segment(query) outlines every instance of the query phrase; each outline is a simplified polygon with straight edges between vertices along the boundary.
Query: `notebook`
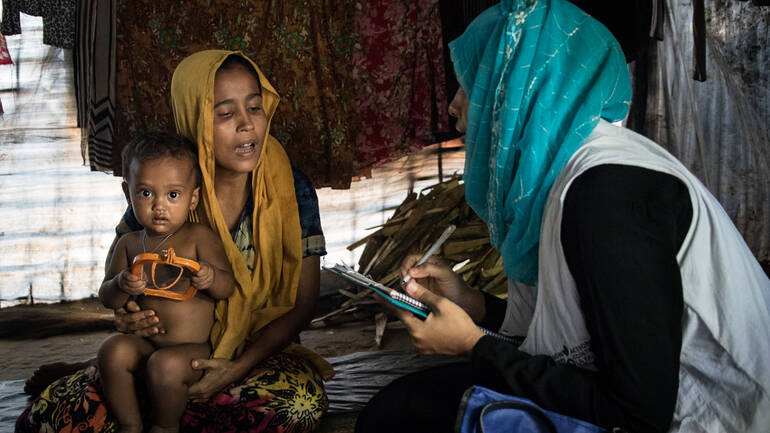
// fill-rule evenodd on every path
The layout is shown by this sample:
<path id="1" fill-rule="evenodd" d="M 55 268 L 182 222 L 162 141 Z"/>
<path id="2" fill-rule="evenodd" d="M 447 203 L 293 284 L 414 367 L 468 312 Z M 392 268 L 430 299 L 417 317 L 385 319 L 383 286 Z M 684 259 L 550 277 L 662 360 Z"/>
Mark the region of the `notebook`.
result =
<path id="1" fill-rule="evenodd" d="M 348 265 L 342 264 L 336 264 L 332 267 L 324 266 L 323 268 L 356 284 L 371 290 L 377 295 L 398 307 L 407 310 L 417 317 L 423 320 L 427 318 L 431 311 L 429 306 L 401 292 L 392 289 L 356 271 Z M 479 327 L 485 334 L 508 342 L 517 346 L 522 343 L 523 338 L 507 336 L 481 327 Z"/>

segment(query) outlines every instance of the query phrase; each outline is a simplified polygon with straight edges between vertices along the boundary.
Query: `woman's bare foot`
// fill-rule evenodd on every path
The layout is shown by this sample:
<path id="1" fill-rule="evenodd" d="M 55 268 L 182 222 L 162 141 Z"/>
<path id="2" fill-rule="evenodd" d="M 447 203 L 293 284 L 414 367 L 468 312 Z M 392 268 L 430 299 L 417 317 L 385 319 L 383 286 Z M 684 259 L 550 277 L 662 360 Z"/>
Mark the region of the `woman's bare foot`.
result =
<path id="1" fill-rule="evenodd" d="M 67 363 L 59 362 L 43 365 L 36 369 L 31 376 L 25 383 L 24 392 L 32 398 L 36 397 L 47 387 L 56 380 L 65 376 L 70 375 L 82 369 L 95 365 L 96 359 L 92 359 L 87 361 L 72 363 Z"/>

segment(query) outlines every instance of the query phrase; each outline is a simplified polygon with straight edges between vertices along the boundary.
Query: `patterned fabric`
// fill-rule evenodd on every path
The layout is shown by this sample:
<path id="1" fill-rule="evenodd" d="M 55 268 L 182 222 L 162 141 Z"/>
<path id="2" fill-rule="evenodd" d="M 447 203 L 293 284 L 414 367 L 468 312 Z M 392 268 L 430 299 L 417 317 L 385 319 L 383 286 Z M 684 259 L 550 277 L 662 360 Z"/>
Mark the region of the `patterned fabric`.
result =
<path id="1" fill-rule="evenodd" d="M 283 144 L 292 162 L 310 176 L 316 186 L 347 187 L 355 168 L 355 133 L 358 123 L 354 101 L 355 90 L 350 72 L 351 50 L 354 43 L 353 11 L 355 2 L 333 2 L 328 0 L 276 1 L 252 1 L 230 0 L 194 2 L 179 0 L 160 2 L 152 0 L 120 0 L 117 9 L 117 95 L 116 136 L 113 145 L 113 170 L 120 174 L 119 151 L 135 134 L 148 129 L 173 129 L 169 97 L 172 72 L 182 59 L 195 52 L 209 48 L 239 50 L 256 61 L 282 97 L 280 111 L 270 126 L 270 133 Z"/>
<path id="2" fill-rule="evenodd" d="M 359 40 L 352 53 L 352 71 L 356 86 L 356 107 L 362 127 L 356 138 L 356 156 L 359 166 L 366 166 L 400 156 L 435 142 L 435 132 L 448 132 L 448 120 L 442 33 L 438 0 L 372 0 L 361 3 L 355 12 L 355 30 Z"/>
<path id="3" fill-rule="evenodd" d="M 190 402 L 182 418 L 182 431 L 207 433 L 224 432 L 311 432 L 318 426 L 321 417 L 328 409 L 328 400 L 324 391 L 322 379 L 315 370 L 311 368 L 308 361 L 302 358 L 285 354 L 278 354 L 268 359 L 255 369 L 243 383 L 218 394 L 209 400 L 198 400 Z"/>
<path id="4" fill-rule="evenodd" d="M 267 359 L 251 371 L 243 382 L 229 387 L 207 400 L 190 400 L 181 420 L 181 431 L 207 433 L 244 432 L 311 432 L 318 426 L 321 416 L 327 411 L 328 403 L 321 378 L 308 361 L 300 357 L 279 353 Z M 105 406 L 98 373 L 96 367 L 90 367 L 55 382 L 48 387 L 16 421 L 16 433 L 75 431 L 86 433 L 116 433 L 118 425 Z M 146 405 L 146 398 L 142 398 L 142 406 Z M 143 410 L 143 414 L 149 414 L 149 410 Z"/>
<path id="5" fill-rule="evenodd" d="M 538 247 L 542 213 L 550 187 L 564 165 L 602 118 L 615 122 L 625 117 L 631 97 L 630 79 L 624 55 L 618 43 L 604 26 L 565 0 L 505 0 L 480 14 L 459 38 L 449 44 L 458 81 L 469 97 L 464 178 L 466 185 L 466 201 L 488 225 L 492 244 L 502 254 L 506 276 L 530 286 L 537 281 Z"/>
<path id="6" fill-rule="evenodd" d="M 20 18 L 20 13 L 36 16 L 43 18 L 43 44 L 70 49 L 74 47 L 76 6 L 75 0 L 3 0 L 3 13 L 0 31 L 3 35 L 15 35 L 21 33 Z"/>

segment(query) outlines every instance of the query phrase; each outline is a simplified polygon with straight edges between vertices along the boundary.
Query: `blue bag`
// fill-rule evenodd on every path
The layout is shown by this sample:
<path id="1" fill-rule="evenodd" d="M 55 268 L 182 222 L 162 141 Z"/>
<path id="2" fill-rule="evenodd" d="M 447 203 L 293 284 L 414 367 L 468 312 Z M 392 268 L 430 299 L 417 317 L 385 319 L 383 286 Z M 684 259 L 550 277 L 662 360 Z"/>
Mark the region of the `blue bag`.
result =
<path id="1" fill-rule="evenodd" d="M 460 404 L 455 429 L 457 433 L 577 433 L 606 433 L 605 429 L 584 421 L 543 409 L 529 400 L 499 393 L 480 386 L 471 386 L 464 394 Z"/>

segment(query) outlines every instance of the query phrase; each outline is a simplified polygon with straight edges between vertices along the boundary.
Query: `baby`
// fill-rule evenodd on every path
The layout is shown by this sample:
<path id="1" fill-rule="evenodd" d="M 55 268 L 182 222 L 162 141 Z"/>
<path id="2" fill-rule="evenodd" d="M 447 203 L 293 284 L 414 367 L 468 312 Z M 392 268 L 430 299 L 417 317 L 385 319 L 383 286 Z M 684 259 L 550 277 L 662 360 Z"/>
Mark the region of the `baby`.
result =
<path id="1" fill-rule="evenodd" d="M 178 431 L 180 419 L 188 397 L 188 386 L 200 379 L 201 372 L 191 369 L 191 359 L 210 357 L 209 334 L 214 321 L 215 300 L 227 298 L 233 291 L 234 279 L 219 237 L 208 227 L 186 221 L 188 214 L 198 204 L 200 189 L 200 175 L 196 150 L 192 142 L 176 134 L 154 132 L 145 134 L 130 143 L 122 152 L 123 190 L 143 230 L 129 233 L 118 239 L 98 295 L 105 306 L 116 310 L 134 296 L 142 310 L 154 310 L 167 332 L 147 338 L 126 334 L 113 335 L 102 344 L 98 354 L 98 366 L 105 398 L 120 427 L 120 432 L 143 432 L 140 408 L 135 391 L 135 380 L 141 385 L 146 384 L 152 409 L 152 432 Z M 134 275 L 131 271 L 133 257 L 143 253 L 164 255 L 172 247 L 176 256 L 198 262 L 200 269 L 187 279 L 183 277 L 169 290 L 179 294 L 191 284 L 198 292 L 186 301 L 145 295 L 145 289 L 161 289 L 175 280 L 173 274 L 169 282 L 159 282 L 162 265 L 157 265 L 154 282 L 147 265 L 143 276 Z"/>

